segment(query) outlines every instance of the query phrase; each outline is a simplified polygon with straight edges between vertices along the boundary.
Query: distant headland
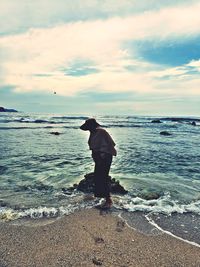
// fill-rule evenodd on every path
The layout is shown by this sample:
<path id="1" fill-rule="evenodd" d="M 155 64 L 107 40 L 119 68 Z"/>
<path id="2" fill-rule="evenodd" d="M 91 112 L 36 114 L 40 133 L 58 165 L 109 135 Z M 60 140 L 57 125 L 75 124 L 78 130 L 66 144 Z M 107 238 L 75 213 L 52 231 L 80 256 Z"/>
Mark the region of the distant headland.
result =
<path id="1" fill-rule="evenodd" d="M 17 110 L 13 109 L 9 109 L 2 107 L 0 107 L 0 112 L 19 112 Z"/>

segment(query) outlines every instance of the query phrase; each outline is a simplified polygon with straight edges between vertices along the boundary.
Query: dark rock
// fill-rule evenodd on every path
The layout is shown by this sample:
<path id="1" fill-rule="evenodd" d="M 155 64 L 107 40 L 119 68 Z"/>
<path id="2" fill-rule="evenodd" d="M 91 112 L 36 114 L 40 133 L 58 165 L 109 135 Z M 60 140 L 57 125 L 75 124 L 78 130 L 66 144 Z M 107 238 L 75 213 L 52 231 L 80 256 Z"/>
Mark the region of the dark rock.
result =
<path id="1" fill-rule="evenodd" d="M 77 184 L 73 185 L 73 187 L 71 189 L 73 188 L 73 190 L 76 189 L 85 193 L 90 193 L 94 192 L 94 173 L 88 173 L 90 174 L 86 174 L 84 179 L 81 180 L 77 186 Z M 120 185 L 119 181 L 115 181 L 115 179 L 112 179 L 109 175 L 109 179 L 110 185 L 111 193 L 116 194 L 124 194 L 128 193 L 128 191 L 124 189 L 124 187 Z"/>
<path id="2" fill-rule="evenodd" d="M 154 119 L 156 120 L 152 120 L 151 123 L 163 123 L 158 119 Z"/>
<path id="3" fill-rule="evenodd" d="M 0 112 L 19 112 L 17 110 L 13 109 L 7 109 L 3 107 L 0 107 Z"/>
<path id="4" fill-rule="evenodd" d="M 36 123 L 46 123 L 48 121 L 45 120 L 37 119 L 33 122 Z"/>
<path id="5" fill-rule="evenodd" d="M 182 118 L 171 118 L 171 121 L 174 122 L 182 122 L 186 119 Z"/>
<path id="6" fill-rule="evenodd" d="M 72 187 L 69 188 L 65 189 L 67 188 L 63 188 L 61 189 L 63 193 L 67 195 L 71 195 L 73 190 L 75 189 Z"/>
<path id="7" fill-rule="evenodd" d="M 196 122 L 194 120 L 191 124 L 191 125 L 196 126 Z"/>
<path id="8" fill-rule="evenodd" d="M 19 112 L 17 110 L 13 109 L 5 109 L 6 112 Z"/>
<path id="9" fill-rule="evenodd" d="M 69 190 L 70 191 L 74 191 L 74 188 L 76 187 L 72 186 L 67 189 L 63 188 L 61 189 L 64 191 Z"/>
<path id="10" fill-rule="evenodd" d="M 60 133 L 58 132 L 50 132 L 50 134 L 55 135 L 60 135 Z"/>
<path id="11" fill-rule="evenodd" d="M 8 206 L 8 203 L 7 203 L 0 199 L 0 207 L 4 207 Z"/>
<path id="12" fill-rule="evenodd" d="M 161 194 L 157 192 L 141 192 L 138 196 L 143 199 L 147 200 L 151 200 L 158 199 L 160 198 Z"/>
<path id="13" fill-rule="evenodd" d="M 198 121 L 199 123 L 200 119 L 196 118 L 186 117 L 169 117 L 167 118 L 161 118 L 161 120 L 168 121 L 177 122 L 181 123 L 183 122 L 187 122 Z"/>
<path id="14" fill-rule="evenodd" d="M 162 131 L 161 130 L 160 135 L 168 136 L 172 135 L 172 134 L 166 131 Z"/>

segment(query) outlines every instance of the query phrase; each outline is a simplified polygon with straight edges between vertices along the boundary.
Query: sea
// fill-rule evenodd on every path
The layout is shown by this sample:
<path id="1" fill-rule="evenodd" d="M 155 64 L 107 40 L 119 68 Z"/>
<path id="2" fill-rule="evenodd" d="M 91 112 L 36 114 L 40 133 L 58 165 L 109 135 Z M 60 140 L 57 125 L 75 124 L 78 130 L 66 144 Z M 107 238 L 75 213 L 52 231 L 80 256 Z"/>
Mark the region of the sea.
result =
<path id="1" fill-rule="evenodd" d="M 0 116 L 0 223 L 21 222 L 27 219 L 32 220 L 59 218 L 81 209 L 93 207 L 103 200 L 92 200 L 83 193 L 76 190 L 67 190 L 79 182 L 88 173 L 93 172 L 94 166 L 88 144 L 89 132 L 81 131 L 79 127 L 88 117 L 94 117 L 110 134 L 116 143 L 117 155 L 113 160 L 110 175 L 117 180 L 129 191 L 127 195 L 113 195 L 115 211 L 119 211 L 130 226 L 151 235 L 156 228 L 200 247 L 200 117 L 190 116 L 185 117 L 133 116 L 103 116 L 91 114 L 84 115 L 51 114 L 2 112 Z M 148 228 L 144 221 L 146 220 L 152 227 Z"/>

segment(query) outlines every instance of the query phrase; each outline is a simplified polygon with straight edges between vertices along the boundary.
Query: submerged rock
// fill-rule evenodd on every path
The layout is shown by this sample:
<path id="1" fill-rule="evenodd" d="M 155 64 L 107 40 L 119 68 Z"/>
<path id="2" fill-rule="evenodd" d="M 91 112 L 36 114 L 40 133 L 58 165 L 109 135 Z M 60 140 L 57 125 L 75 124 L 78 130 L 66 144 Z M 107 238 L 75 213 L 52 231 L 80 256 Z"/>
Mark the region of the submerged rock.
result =
<path id="1" fill-rule="evenodd" d="M 155 200 L 160 198 L 161 194 L 162 193 L 156 192 L 141 192 L 138 196 L 143 199 L 148 200 Z"/>
<path id="2" fill-rule="evenodd" d="M 156 120 L 152 120 L 151 123 L 163 123 L 158 119 L 154 119 Z"/>
<path id="3" fill-rule="evenodd" d="M 161 130 L 160 135 L 168 136 L 173 135 L 167 131 L 162 131 Z"/>
<path id="4" fill-rule="evenodd" d="M 85 178 L 80 181 L 79 184 L 74 184 L 73 187 L 70 188 L 70 190 L 72 190 L 76 189 L 85 193 L 90 193 L 94 192 L 94 173 L 89 173 L 84 176 Z M 111 193 L 116 194 L 123 194 L 123 195 L 128 193 L 128 191 L 121 185 L 120 185 L 119 181 L 117 181 L 109 176 L 110 187 L 111 189 Z"/>
<path id="5" fill-rule="evenodd" d="M 177 122 L 181 123 L 184 122 L 182 123 L 195 121 L 199 122 L 200 120 L 200 119 L 196 118 L 186 117 L 168 117 L 166 118 L 162 118 L 160 119 L 166 121 Z"/>
<path id="6" fill-rule="evenodd" d="M 50 132 L 50 134 L 55 135 L 60 135 L 60 133 L 58 132 Z"/>
<path id="7" fill-rule="evenodd" d="M 196 126 L 196 122 L 194 120 L 191 124 L 191 125 Z"/>

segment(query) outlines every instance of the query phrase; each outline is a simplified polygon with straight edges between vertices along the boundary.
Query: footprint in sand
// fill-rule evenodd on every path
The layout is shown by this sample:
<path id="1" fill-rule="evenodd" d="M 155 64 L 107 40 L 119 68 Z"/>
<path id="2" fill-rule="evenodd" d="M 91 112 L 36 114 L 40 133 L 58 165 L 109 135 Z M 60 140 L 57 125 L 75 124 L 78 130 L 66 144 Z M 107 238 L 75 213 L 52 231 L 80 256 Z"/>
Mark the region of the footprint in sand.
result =
<path id="1" fill-rule="evenodd" d="M 95 237 L 94 240 L 95 240 L 95 244 L 99 244 L 104 243 L 104 239 L 100 237 Z"/>
<path id="2" fill-rule="evenodd" d="M 122 221 L 118 221 L 117 224 L 116 231 L 118 232 L 122 232 L 124 227 L 125 227 L 125 222 L 121 220 Z"/>
<path id="3" fill-rule="evenodd" d="M 103 261 L 99 259 L 95 258 L 92 259 L 93 264 L 98 265 L 99 265 L 99 266 L 103 264 Z"/>

